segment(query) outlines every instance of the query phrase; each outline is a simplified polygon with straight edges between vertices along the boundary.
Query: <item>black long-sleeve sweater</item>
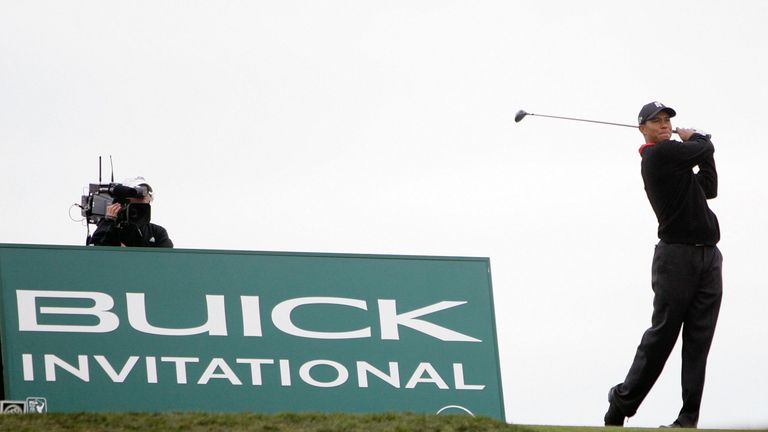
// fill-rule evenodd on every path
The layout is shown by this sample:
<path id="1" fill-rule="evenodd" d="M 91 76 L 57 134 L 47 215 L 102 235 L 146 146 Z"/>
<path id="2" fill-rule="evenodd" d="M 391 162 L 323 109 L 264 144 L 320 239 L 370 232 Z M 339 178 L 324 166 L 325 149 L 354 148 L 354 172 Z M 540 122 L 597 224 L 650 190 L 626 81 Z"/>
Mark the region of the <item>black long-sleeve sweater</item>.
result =
<path id="1" fill-rule="evenodd" d="M 647 196 L 658 220 L 658 235 L 661 240 L 670 243 L 679 243 L 699 245 L 716 245 L 720 238 L 719 224 L 716 215 L 708 208 L 707 199 L 716 198 L 718 180 L 714 157 L 714 146 L 708 138 L 700 134 L 693 134 L 688 142 L 665 140 L 655 144 L 647 144 L 641 147 L 640 152 L 642 157 L 641 170 Z M 696 166 L 700 167 L 698 173 L 693 172 Z"/>

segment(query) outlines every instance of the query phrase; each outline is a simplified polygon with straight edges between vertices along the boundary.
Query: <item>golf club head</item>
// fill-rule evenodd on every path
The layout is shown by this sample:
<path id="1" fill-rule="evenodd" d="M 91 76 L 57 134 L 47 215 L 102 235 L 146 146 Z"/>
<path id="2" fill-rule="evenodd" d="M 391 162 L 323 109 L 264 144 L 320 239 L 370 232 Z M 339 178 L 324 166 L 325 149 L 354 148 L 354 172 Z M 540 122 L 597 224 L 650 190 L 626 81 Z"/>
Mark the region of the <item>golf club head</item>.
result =
<path id="1" fill-rule="evenodd" d="M 523 110 L 519 110 L 515 116 L 514 120 L 516 121 L 514 122 L 519 122 L 528 114 L 527 112 Z"/>

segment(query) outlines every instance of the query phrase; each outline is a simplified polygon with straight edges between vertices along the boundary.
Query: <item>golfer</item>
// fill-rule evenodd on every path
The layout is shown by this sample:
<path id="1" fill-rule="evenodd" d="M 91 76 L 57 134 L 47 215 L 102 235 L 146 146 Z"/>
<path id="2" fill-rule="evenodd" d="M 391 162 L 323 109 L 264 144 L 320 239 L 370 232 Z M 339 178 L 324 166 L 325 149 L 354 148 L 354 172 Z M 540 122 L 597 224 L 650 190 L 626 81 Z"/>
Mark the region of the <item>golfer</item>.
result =
<path id="1" fill-rule="evenodd" d="M 654 292 L 652 326 L 644 333 L 625 381 L 609 389 L 609 408 L 604 418 L 605 426 L 623 426 L 625 418 L 633 416 L 659 376 L 682 330 L 682 407 L 677 418 L 669 427 L 697 427 L 705 378 L 706 363 L 717 321 L 722 295 L 721 254 L 717 246 L 720 236 L 717 218 L 706 203 L 717 196 L 717 175 L 714 158 L 714 146 L 707 135 L 693 129 L 676 129 L 683 142 L 670 139 L 673 131 L 670 119 L 676 115 L 675 110 L 658 102 L 644 105 L 639 114 L 639 128 L 647 143 L 640 147 L 641 172 L 648 198 L 657 218 L 659 242 L 656 246 L 652 264 L 652 288 Z"/>

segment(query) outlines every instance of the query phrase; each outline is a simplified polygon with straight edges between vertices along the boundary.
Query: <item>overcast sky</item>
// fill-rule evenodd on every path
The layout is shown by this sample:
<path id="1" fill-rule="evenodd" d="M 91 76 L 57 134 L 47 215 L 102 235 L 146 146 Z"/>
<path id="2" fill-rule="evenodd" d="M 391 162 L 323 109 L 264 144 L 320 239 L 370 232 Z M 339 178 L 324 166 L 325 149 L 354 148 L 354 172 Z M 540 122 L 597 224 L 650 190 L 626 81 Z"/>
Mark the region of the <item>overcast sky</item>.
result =
<path id="1" fill-rule="evenodd" d="M 516 110 L 632 124 L 643 104 L 657 99 L 678 110 L 673 125 L 702 128 L 714 136 L 721 195 L 709 203 L 720 219 L 724 260 L 724 301 L 710 359 L 700 427 L 768 427 L 768 277 L 766 263 L 768 191 L 764 171 L 767 86 L 768 1 L 421 1 L 69 1 L 1 0 L 0 5 L 0 180 L 2 184 L 0 243 L 79 245 L 87 235 L 77 209 L 70 209 L 90 182 L 98 181 L 98 156 L 113 156 L 116 181 L 141 174 L 154 186 L 153 221 L 166 227 L 178 248 L 490 257 L 507 419 L 514 423 L 602 425 L 608 388 L 623 380 L 651 314 L 650 268 L 657 223 L 645 196 L 639 171 L 641 134 L 633 129 L 531 117 L 514 124 Z M 660 379 L 628 426 L 652 427 L 673 422 L 681 405 L 679 343 Z"/>

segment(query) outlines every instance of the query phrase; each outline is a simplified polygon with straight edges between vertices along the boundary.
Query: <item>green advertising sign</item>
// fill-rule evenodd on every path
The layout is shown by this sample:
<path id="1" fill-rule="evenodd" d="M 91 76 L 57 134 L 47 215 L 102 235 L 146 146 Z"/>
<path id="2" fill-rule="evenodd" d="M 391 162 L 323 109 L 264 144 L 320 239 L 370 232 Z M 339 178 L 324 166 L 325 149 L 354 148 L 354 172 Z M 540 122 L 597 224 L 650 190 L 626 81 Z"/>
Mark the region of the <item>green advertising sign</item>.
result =
<path id="1" fill-rule="evenodd" d="M 183 410 L 272 412 L 283 411 L 333 411 L 354 412 L 409 411 L 421 412 L 462 411 L 504 419 L 489 265 L 488 258 L 468 258 L 253 252 L 133 248 L 0 245 L 0 276 L 2 323 L 2 348 L 6 399 L 47 404 L 48 411 L 160 411 Z"/>

